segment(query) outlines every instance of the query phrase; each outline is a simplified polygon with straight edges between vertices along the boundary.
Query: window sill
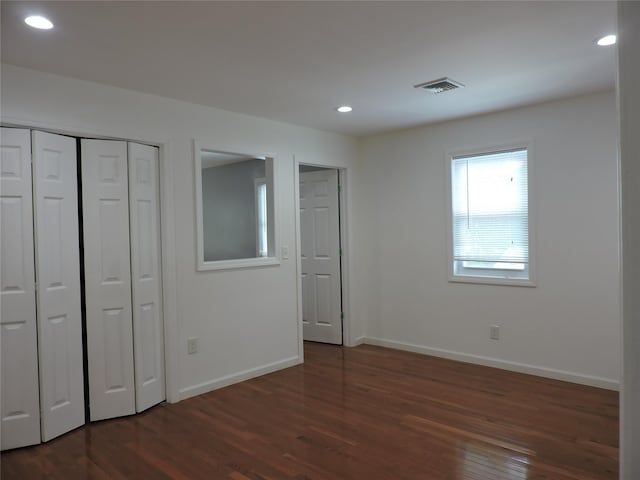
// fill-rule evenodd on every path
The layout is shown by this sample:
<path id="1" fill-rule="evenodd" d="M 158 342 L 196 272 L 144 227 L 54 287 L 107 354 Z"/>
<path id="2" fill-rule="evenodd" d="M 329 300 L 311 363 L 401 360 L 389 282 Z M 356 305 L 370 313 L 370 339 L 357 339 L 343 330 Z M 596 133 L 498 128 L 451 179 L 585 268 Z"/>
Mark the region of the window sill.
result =
<path id="1" fill-rule="evenodd" d="M 450 283 L 465 283 L 487 285 L 503 286 L 526 287 L 537 287 L 535 281 L 531 280 L 512 279 L 502 278 L 479 277 L 455 275 L 450 275 L 448 279 Z"/>
<path id="2" fill-rule="evenodd" d="M 198 271 L 224 270 L 228 270 L 244 268 L 256 268 L 270 266 L 280 265 L 280 259 L 277 257 L 258 257 L 254 258 L 237 259 L 203 262 L 199 262 L 198 267 Z"/>

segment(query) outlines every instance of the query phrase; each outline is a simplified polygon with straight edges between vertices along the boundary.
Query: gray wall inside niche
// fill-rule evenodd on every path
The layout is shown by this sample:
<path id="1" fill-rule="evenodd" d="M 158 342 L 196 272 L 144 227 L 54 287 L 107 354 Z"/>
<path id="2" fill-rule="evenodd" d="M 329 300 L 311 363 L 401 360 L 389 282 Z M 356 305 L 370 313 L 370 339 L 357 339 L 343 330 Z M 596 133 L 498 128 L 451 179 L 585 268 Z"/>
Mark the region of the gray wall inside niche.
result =
<path id="1" fill-rule="evenodd" d="M 250 258 L 257 257 L 255 186 L 254 179 L 266 177 L 266 161 L 258 159 L 250 159 L 243 161 L 202 169 L 204 260 L 209 261 Z"/>
<path id="2" fill-rule="evenodd" d="M 299 172 L 303 173 L 308 172 L 324 170 L 330 170 L 330 168 L 324 167 L 310 166 L 301 164 L 300 166 L 299 164 Z"/>

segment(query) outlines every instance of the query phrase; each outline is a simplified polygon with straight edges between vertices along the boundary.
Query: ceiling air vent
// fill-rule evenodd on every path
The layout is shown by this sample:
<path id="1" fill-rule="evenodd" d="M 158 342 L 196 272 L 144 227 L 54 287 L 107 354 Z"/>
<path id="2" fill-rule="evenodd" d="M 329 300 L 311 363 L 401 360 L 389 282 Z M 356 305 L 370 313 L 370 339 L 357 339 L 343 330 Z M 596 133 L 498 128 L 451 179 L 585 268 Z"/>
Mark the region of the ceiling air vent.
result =
<path id="1" fill-rule="evenodd" d="M 417 88 L 423 89 L 430 92 L 430 93 L 437 94 L 452 90 L 459 88 L 463 88 L 465 86 L 461 83 L 446 77 L 424 83 L 413 86 Z"/>

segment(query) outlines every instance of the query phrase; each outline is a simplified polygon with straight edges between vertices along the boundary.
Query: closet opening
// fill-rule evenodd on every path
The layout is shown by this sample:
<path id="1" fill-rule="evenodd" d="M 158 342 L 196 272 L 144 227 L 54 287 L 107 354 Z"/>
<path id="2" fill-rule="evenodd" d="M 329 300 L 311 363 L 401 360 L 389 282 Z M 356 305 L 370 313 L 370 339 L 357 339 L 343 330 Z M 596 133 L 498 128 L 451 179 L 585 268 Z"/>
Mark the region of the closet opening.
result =
<path id="1" fill-rule="evenodd" d="M 53 133 L 38 128 L 2 126 L 0 188 L 2 212 L 2 262 L 3 268 L 1 337 L 3 356 L 1 413 L 2 450 L 43 443 L 89 422 L 139 413 L 166 400 L 164 312 L 160 195 L 160 147 L 124 140 L 107 140 Z"/>

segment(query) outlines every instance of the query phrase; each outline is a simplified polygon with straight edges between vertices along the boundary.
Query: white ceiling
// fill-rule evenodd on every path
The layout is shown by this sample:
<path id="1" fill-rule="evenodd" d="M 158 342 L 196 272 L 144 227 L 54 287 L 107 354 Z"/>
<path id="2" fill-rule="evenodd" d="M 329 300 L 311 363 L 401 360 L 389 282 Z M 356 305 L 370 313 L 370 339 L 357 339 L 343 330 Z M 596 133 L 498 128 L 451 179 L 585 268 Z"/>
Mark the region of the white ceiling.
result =
<path id="1" fill-rule="evenodd" d="M 615 30 L 615 2 L 574 1 L 570 2 L 365 2 L 2 2 L 1 61 L 11 64 L 325 130 L 361 135 L 445 120 L 613 88 L 615 79 L 615 48 L 595 47 L 597 37 Z M 446 75 L 465 84 L 467 88 L 437 95 L 414 89 L 413 85 Z M 55 22 L 52 31 L 36 31 L 23 24 L 24 16 L 40 12 Z M 351 114 L 339 114 L 332 109 L 345 102 L 355 108 Z"/>

